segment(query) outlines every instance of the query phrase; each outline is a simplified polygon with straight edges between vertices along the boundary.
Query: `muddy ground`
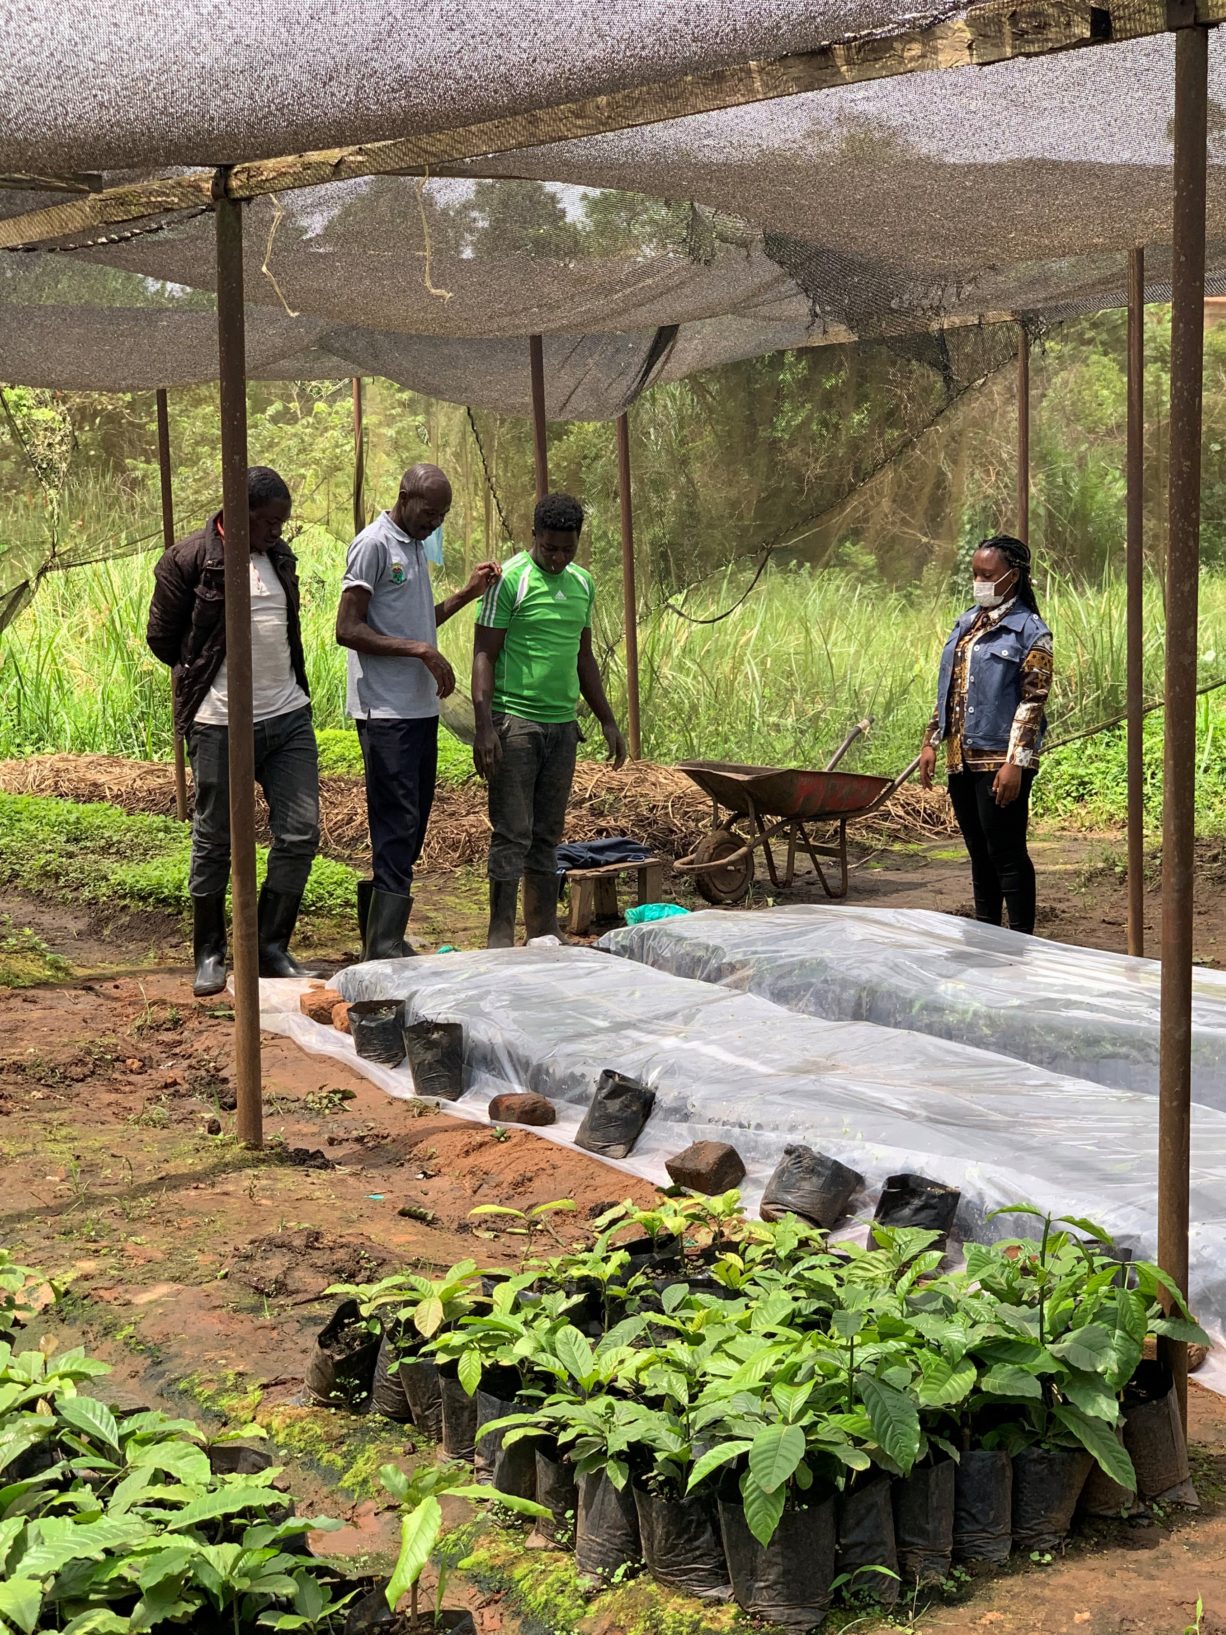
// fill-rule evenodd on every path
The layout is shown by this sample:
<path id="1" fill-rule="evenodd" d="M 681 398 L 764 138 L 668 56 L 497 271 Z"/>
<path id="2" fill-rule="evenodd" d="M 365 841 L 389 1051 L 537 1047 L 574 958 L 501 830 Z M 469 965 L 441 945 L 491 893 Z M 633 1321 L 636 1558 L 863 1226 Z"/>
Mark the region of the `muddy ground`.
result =
<path id="1" fill-rule="evenodd" d="M 0 913 L 34 929 L 78 974 L 59 985 L 0 993 L 0 1240 L 63 1282 L 66 1296 L 35 1327 L 82 1338 L 116 1366 L 107 1388 L 118 1402 L 187 1405 L 211 1423 L 259 1421 L 272 1436 L 309 1503 L 348 1522 L 339 1547 L 364 1560 L 386 1554 L 392 1519 L 378 1501 L 377 1465 L 413 1451 L 406 1432 L 302 1405 L 301 1378 L 313 1336 L 332 1305 L 323 1290 L 404 1263 L 436 1268 L 468 1256 L 509 1265 L 523 1254 L 523 1239 L 468 1219 L 475 1204 L 498 1201 L 524 1208 L 565 1195 L 578 1207 L 557 1229 L 567 1236 L 613 1200 L 651 1188 L 516 1129 L 502 1135 L 391 1100 L 344 1067 L 307 1057 L 280 1037 L 263 1041 L 268 1152 L 247 1154 L 234 1141 L 229 1002 L 191 999 L 181 925 L 165 916 L 108 918 L 11 894 L 0 898 Z M 997 1579 L 958 1584 L 906 1612 L 924 1630 L 1021 1635 L 1185 1635 L 1203 1601 L 1200 1635 L 1226 1635 L 1226 1402 L 1193 1388 L 1194 1469 L 1204 1509 L 1097 1527 L 1051 1564 L 1025 1562 Z M 1039 838 L 1043 935 L 1122 949 L 1125 892 L 1117 874 L 1118 840 Z M 853 901 L 960 911 L 970 906 L 963 860 L 948 846 L 863 856 L 851 879 Z M 424 877 L 415 921 L 423 940 L 473 946 L 481 939 L 481 883 L 473 876 Z M 1196 930 L 1198 959 L 1214 963 L 1226 945 L 1226 916 L 1208 855 Z M 483 1635 L 518 1625 L 522 1615 L 498 1590 L 467 1588 Z M 657 1607 L 641 1609 L 644 1625 L 683 1635 L 728 1626 L 726 1615 L 677 1610 L 663 1624 Z M 343 934 L 321 952 L 337 963 L 354 952 Z M 1150 944 L 1156 949 L 1160 904 L 1148 896 Z M 885 1628 L 866 1615 L 856 1631 Z"/>

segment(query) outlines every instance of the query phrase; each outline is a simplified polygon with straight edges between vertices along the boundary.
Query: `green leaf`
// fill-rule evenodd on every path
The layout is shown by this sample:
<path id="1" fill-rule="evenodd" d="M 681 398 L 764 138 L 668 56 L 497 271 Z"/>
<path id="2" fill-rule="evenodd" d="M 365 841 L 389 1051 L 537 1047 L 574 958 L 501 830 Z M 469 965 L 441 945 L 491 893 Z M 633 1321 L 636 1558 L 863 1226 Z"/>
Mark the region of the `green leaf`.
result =
<path id="1" fill-rule="evenodd" d="M 1127 1491 L 1135 1492 L 1137 1485 L 1136 1475 L 1128 1454 L 1110 1426 L 1071 1407 L 1058 1405 L 1053 1410 L 1055 1416 L 1092 1455 L 1105 1474 Z"/>
<path id="2" fill-rule="evenodd" d="M 746 1438 L 722 1444 L 706 1452 L 697 1460 L 692 1468 L 686 1490 L 687 1494 L 715 1470 L 727 1465 L 748 1452 L 752 1444 Z"/>
<path id="3" fill-rule="evenodd" d="M 100 1439 L 117 1452 L 120 1448 L 118 1424 L 111 1410 L 104 1404 L 96 1399 L 86 1396 L 61 1397 L 56 1404 L 58 1415 L 70 1425 L 88 1435 Z"/>
<path id="4" fill-rule="evenodd" d="M 904 1475 L 909 1472 L 918 1454 L 921 1434 L 918 1412 L 914 1401 L 906 1394 L 870 1375 L 864 1375 L 860 1383 L 860 1392 L 878 1443 L 887 1456 L 895 1462 Z"/>
<path id="5" fill-rule="evenodd" d="M 583 1384 L 590 1380 L 595 1370 L 595 1360 L 591 1346 L 584 1335 L 572 1325 L 566 1325 L 559 1330 L 553 1341 L 553 1349 L 559 1360 L 576 1381 Z"/>
<path id="6" fill-rule="evenodd" d="M 1110 1366 L 1114 1358 L 1113 1335 L 1099 1323 L 1089 1323 L 1080 1328 L 1070 1331 L 1061 1338 L 1050 1343 L 1048 1349 L 1075 1368 L 1087 1372 L 1101 1372 Z"/>
<path id="7" fill-rule="evenodd" d="M 200 1522 L 253 1509 L 266 1509 L 283 1501 L 277 1491 L 265 1486 L 246 1485 L 221 1488 L 196 1500 L 176 1515 L 168 1525 L 171 1530 L 194 1526 Z"/>
<path id="8" fill-rule="evenodd" d="M 402 1518 L 400 1551 L 386 1589 L 388 1609 L 394 1613 L 400 1600 L 417 1582 L 442 1532 L 442 1509 L 437 1499 L 431 1496 L 422 1500 L 414 1510 Z"/>
<path id="9" fill-rule="evenodd" d="M 1209 1345 L 1209 1337 L 1197 1323 L 1176 1318 L 1164 1318 L 1154 1318 L 1149 1324 L 1150 1331 L 1157 1335 L 1187 1343 Z"/>
<path id="10" fill-rule="evenodd" d="M 470 1347 L 461 1353 L 458 1365 L 458 1376 L 461 1386 L 469 1397 L 474 1397 L 481 1381 L 483 1371 L 480 1353 L 474 1348 Z"/>
<path id="11" fill-rule="evenodd" d="M 922 1407 L 952 1406 L 964 1400 L 975 1386 L 977 1370 L 968 1358 L 955 1363 L 944 1357 L 922 1352 L 920 1359 L 922 1377 L 917 1388 L 918 1401 Z"/>
<path id="12" fill-rule="evenodd" d="M 12 1578 L 5 1582 L 0 1582 L 0 1615 L 9 1620 L 25 1635 L 30 1635 L 39 1619 L 42 1606 L 42 1585 L 34 1578 Z"/>
<path id="13" fill-rule="evenodd" d="M 754 1537 L 763 1545 L 768 1545 L 777 1528 L 786 1503 L 786 1491 L 781 1487 L 772 1492 L 764 1491 L 748 1471 L 741 1482 L 742 1499 L 747 1523 Z"/>
<path id="14" fill-rule="evenodd" d="M 430 1296 L 419 1303 L 413 1315 L 413 1323 L 420 1334 L 426 1338 L 432 1337 L 440 1327 L 444 1319 L 444 1308 L 442 1300 L 437 1296 Z"/>
<path id="15" fill-rule="evenodd" d="M 1102 1376 L 1095 1374 L 1069 1374 L 1059 1381 L 1060 1393 L 1084 1413 L 1111 1425 L 1117 1422 L 1119 1415 L 1118 1403 L 1114 1392 Z"/>
<path id="16" fill-rule="evenodd" d="M 1042 1399 L 1042 1386 L 1037 1378 L 1023 1369 L 1011 1364 L 998 1364 L 987 1371 L 982 1377 L 980 1383 L 982 1390 L 991 1394 L 1037 1400 Z"/>
<path id="17" fill-rule="evenodd" d="M 773 1493 L 789 1480 L 805 1455 L 805 1433 L 799 1426 L 775 1424 L 765 1428 L 754 1438 L 749 1454 L 749 1468 L 755 1482 L 767 1493 Z"/>

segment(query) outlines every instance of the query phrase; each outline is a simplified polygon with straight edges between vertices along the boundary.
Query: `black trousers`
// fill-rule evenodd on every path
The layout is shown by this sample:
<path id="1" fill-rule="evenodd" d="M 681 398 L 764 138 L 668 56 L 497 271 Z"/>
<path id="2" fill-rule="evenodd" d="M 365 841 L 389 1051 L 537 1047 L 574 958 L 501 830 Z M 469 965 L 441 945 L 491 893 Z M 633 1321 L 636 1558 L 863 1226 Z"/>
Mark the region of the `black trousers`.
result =
<path id="1" fill-rule="evenodd" d="M 411 895 L 413 871 L 421 853 L 434 796 L 437 770 L 438 717 L 407 720 L 373 719 L 356 721 L 364 765 L 374 887 L 379 891 L 402 896 Z"/>
<path id="2" fill-rule="evenodd" d="M 1023 771 L 1021 790 L 1016 800 L 1006 807 L 997 806 L 992 790 L 995 771 L 965 771 L 948 776 L 948 792 L 970 859 L 976 920 L 996 925 L 1002 924 L 1002 906 L 1007 906 L 1010 929 L 1032 934 L 1035 922 L 1036 900 L 1035 870 L 1027 849 L 1030 790 L 1036 773 L 1032 769 Z"/>

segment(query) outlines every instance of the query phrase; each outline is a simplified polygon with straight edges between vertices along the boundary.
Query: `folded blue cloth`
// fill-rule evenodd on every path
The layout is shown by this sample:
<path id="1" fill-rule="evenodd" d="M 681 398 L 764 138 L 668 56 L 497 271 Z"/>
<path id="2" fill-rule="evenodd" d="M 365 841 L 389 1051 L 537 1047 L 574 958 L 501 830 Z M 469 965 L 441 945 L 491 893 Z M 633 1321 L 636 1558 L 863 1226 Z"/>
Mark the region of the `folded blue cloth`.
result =
<path id="1" fill-rule="evenodd" d="M 632 864 L 647 860 L 652 854 L 649 847 L 625 837 L 608 837 L 588 842 L 563 844 L 557 848 L 557 870 L 560 876 L 572 870 L 596 868 L 617 863 Z"/>

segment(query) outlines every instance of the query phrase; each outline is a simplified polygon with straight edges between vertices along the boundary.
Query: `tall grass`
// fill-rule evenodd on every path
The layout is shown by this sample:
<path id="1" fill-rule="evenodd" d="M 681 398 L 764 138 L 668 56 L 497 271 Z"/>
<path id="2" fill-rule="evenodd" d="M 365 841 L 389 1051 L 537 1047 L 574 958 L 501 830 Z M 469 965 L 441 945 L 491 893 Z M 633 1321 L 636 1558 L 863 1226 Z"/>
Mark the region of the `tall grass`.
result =
<path id="1" fill-rule="evenodd" d="M 733 616 L 713 624 L 692 623 L 665 609 L 646 616 L 639 635 L 645 753 L 657 760 L 708 758 L 781 765 L 821 765 L 854 722 L 873 716 L 873 731 L 847 764 L 882 773 L 898 771 L 912 758 L 930 710 L 939 651 L 962 602 L 927 584 L 899 592 L 852 571 L 769 573 Z M 55 750 L 159 758 L 171 753 L 167 673 L 145 648 L 144 633 L 154 555 L 148 554 L 51 575 L 0 639 L 0 756 Z M 1040 598 L 1056 642 L 1056 683 L 1049 713 L 1053 740 L 1122 710 L 1124 695 L 1124 589 L 1111 577 L 1088 589 L 1053 580 Z M 317 727 L 344 728 L 344 658 L 332 635 L 346 545 L 318 527 L 298 537 L 304 632 Z M 1040 788 L 1047 808 L 1107 819 L 1122 811 L 1122 738 L 1115 733 L 1054 757 Z M 1226 575 L 1207 574 L 1201 596 L 1201 667 L 1204 680 L 1226 672 Z M 625 702 L 617 584 L 602 581 L 597 646 L 605 654 L 610 694 L 620 712 Z M 1151 579 L 1145 592 L 1146 694 L 1161 695 L 1163 651 L 1160 585 Z M 1226 732 L 1226 705 L 1206 699 L 1201 712 L 1205 797 L 1217 809 L 1216 743 Z M 473 612 L 466 610 L 442 630 L 442 644 L 466 687 Z M 731 576 L 686 603 L 690 615 L 708 618 L 737 600 L 746 580 Z M 1155 756 L 1161 733 L 1160 716 L 1148 729 Z"/>

